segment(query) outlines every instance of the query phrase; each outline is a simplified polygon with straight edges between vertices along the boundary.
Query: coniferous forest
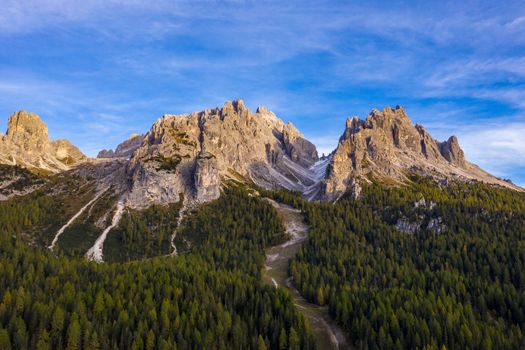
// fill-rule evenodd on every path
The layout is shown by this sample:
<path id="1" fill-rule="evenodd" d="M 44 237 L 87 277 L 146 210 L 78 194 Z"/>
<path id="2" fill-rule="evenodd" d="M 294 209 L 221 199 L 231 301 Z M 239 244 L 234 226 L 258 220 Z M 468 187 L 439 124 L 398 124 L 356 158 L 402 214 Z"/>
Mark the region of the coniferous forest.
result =
<path id="1" fill-rule="evenodd" d="M 427 179 L 413 177 L 411 186 L 387 187 L 376 184 L 366 185 L 360 198 L 356 200 L 347 195 L 335 204 L 309 204 L 285 193 L 276 196 L 302 207 L 311 227 L 309 240 L 290 265 L 290 272 L 298 288 L 307 299 L 320 305 L 328 305 L 333 318 L 348 331 L 357 349 L 523 349 L 525 344 L 525 194 L 476 183 L 453 183 L 443 187 Z M 412 232 L 402 232 L 394 227 L 401 221 L 420 227 Z"/>
<path id="2" fill-rule="evenodd" d="M 288 266 L 294 285 L 308 301 L 329 308 L 330 315 L 347 333 L 354 347 L 360 349 L 517 349 L 525 347 L 525 196 L 521 193 L 473 182 L 441 184 L 429 179 L 414 176 L 406 186 L 387 186 L 376 183 L 364 184 L 359 199 L 348 194 L 334 203 L 311 203 L 290 192 L 257 190 L 259 194 L 242 186 L 227 186 L 219 199 L 194 209 L 183 221 L 176 235 L 177 256 L 168 256 L 170 234 L 177 226 L 179 205 L 153 206 L 144 211 L 127 211 L 109 241 L 104 264 L 89 262 L 72 251 L 58 250 L 52 253 L 38 244 L 44 237 L 38 231 L 44 227 L 56 227 L 56 214 L 62 197 L 45 196 L 40 192 L 0 202 L 0 349 L 315 349 L 315 342 L 310 327 L 286 290 L 266 285 L 261 280 L 266 248 L 287 241 L 282 218 L 263 197 L 269 197 L 301 209 L 310 228 L 309 238 Z"/>
<path id="3" fill-rule="evenodd" d="M 314 348 L 314 341 L 302 316 L 295 308 L 288 293 L 262 284 L 259 274 L 264 258 L 264 248 L 285 238 L 281 220 L 267 202 L 249 196 L 241 190 L 232 188 L 226 190 L 220 199 L 203 207 L 189 222 L 182 235 L 198 227 L 198 237 L 192 249 L 175 257 L 161 257 L 130 262 L 97 264 L 80 258 L 57 256 L 43 249 L 29 246 L 21 237 L 21 232 L 45 217 L 46 209 L 52 205 L 46 201 L 16 201 L 16 214 L 9 215 L 14 204 L 9 201 L 0 203 L 2 223 L 0 261 L 0 349 L 261 349 L 278 348 L 287 349 Z M 143 225 L 138 217 L 130 215 L 120 226 L 128 241 L 138 240 L 134 228 Z M 166 214 L 164 209 L 156 214 L 149 212 L 144 218 Z M 31 216 L 35 208 L 43 214 Z M 21 228 L 12 231 L 12 222 Z M 221 213 L 212 216 L 206 213 Z"/>

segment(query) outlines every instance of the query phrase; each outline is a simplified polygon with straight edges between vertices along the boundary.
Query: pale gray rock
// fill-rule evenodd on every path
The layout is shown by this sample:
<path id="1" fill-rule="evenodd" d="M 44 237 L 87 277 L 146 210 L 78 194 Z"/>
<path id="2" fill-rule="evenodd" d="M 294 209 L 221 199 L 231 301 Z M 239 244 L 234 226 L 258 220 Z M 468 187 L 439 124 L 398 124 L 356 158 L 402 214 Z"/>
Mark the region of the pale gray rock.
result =
<path id="1" fill-rule="evenodd" d="M 441 234 L 447 232 L 448 228 L 443 222 L 442 217 L 437 217 L 439 218 L 434 218 L 430 219 L 427 225 L 427 230 L 431 231 L 433 233 L 437 234 Z"/>
<path id="2" fill-rule="evenodd" d="M 304 139 L 303 135 L 291 124 L 286 124 L 265 108 L 258 108 L 256 113 L 251 112 L 241 100 L 224 103 L 223 108 L 215 108 L 183 115 L 165 115 L 154 123 L 141 145 L 133 154 L 129 163 L 130 191 L 129 200 L 132 206 L 140 206 L 139 200 L 144 197 L 151 202 L 165 203 L 178 201 L 180 192 L 196 201 L 205 201 L 213 199 L 219 195 L 220 183 L 229 179 L 240 181 L 252 181 L 264 187 L 302 191 L 318 182 L 310 167 L 317 162 L 318 156 L 314 145 Z"/>
<path id="3" fill-rule="evenodd" d="M 195 194 L 197 202 L 207 202 L 216 199 L 220 196 L 220 178 L 216 156 L 207 152 L 200 152 L 197 157 L 194 179 L 196 194 Z"/>
<path id="4" fill-rule="evenodd" d="M 401 218 L 396 222 L 395 226 L 399 231 L 410 234 L 414 234 L 418 232 L 421 228 L 421 224 L 417 222 L 411 222 L 407 219 L 405 218 Z"/>

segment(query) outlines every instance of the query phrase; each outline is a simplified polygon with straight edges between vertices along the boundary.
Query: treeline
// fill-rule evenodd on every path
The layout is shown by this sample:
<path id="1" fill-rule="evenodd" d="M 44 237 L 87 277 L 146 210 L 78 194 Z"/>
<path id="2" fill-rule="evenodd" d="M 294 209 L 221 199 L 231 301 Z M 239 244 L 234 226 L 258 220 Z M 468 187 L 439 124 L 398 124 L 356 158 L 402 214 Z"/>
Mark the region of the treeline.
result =
<path id="1" fill-rule="evenodd" d="M 311 227 L 309 240 L 291 264 L 290 269 L 295 284 L 306 298 L 320 305 L 328 305 L 332 316 L 346 329 L 357 348 L 368 349 L 446 348 L 451 349 L 517 349 L 525 347 L 525 194 L 476 183 L 457 183 L 441 186 L 428 179 L 413 177 L 411 186 L 387 187 L 378 184 L 364 185 L 360 200 L 344 197 L 335 204 L 308 204 L 304 211 Z M 420 229 L 414 234 L 399 232 L 394 225 L 400 218 L 419 225 Z M 427 225 L 432 220 L 443 229 L 436 231 Z"/>
<path id="2" fill-rule="evenodd" d="M 2 216 L 0 241 L 0 349 L 286 349 L 314 349 L 314 342 L 305 320 L 298 312 L 287 292 L 264 285 L 258 276 L 264 260 L 264 247 L 285 240 L 283 225 L 279 217 L 266 202 L 249 196 L 238 189 L 227 189 L 221 199 L 207 205 L 189 217 L 179 236 L 186 242 L 198 237 L 186 251 L 175 257 L 167 257 L 124 263 L 110 263 L 98 264 L 79 259 L 55 256 L 44 249 L 37 249 L 22 242 L 12 230 L 14 217 Z M 152 223 L 156 224 L 156 212 L 146 215 L 146 227 L 141 227 L 143 221 L 130 215 L 125 223 L 126 238 L 130 243 L 142 240 L 135 235 L 141 230 L 154 230 Z M 1 202 L 0 211 L 11 206 L 12 202 Z M 162 223 L 167 236 L 172 227 Z M 30 208 L 21 206 L 21 213 Z"/>

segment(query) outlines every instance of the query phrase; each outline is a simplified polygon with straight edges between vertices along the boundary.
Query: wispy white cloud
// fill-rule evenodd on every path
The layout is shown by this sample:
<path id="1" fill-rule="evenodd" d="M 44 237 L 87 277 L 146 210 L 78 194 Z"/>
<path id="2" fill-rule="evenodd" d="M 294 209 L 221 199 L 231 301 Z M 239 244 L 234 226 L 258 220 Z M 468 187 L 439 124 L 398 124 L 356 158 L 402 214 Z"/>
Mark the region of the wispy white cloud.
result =
<path id="1" fill-rule="evenodd" d="M 88 148 L 113 146 L 117 141 L 109 137 L 113 128 L 118 135 L 127 136 L 128 128 L 147 128 L 149 122 L 162 113 L 182 113 L 220 104 L 225 100 L 240 97 L 254 105 L 267 105 L 287 120 L 291 120 L 326 153 L 334 148 L 348 114 L 365 114 L 373 107 L 399 103 L 414 111 L 413 117 L 441 136 L 457 133 L 473 161 L 489 163 L 489 158 L 507 159 L 501 168 L 513 163 L 519 166 L 521 161 L 503 157 L 506 152 L 523 152 L 513 130 L 497 136 L 511 144 L 485 143 L 477 135 L 491 136 L 475 128 L 475 122 L 491 113 L 483 109 L 495 101 L 507 109 L 494 114 L 511 116 L 517 129 L 525 107 L 525 58 L 525 10 L 519 1 L 507 1 L 503 7 L 488 1 L 443 2 L 431 4 L 409 3 L 314 1 L 203 1 L 89 0 L 78 2 L 63 0 L 3 0 L 0 15 L 0 44 L 12 53 L 0 55 L 0 99 L 4 110 L 28 106 L 58 122 L 68 117 L 80 126 L 72 135 Z M 475 147 L 487 145 L 497 151 L 476 153 Z M 91 141 L 103 134 L 105 140 Z"/>
<path id="2" fill-rule="evenodd" d="M 507 123 L 500 121 L 501 123 L 496 123 L 474 126 L 460 132 L 461 136 L 460 141 L 466 153 L 471 160 L 486 169 L 500 176 L 511 176 L 513 167 L 525 167 L 525 136 L 525 122 L 521 123 Z"/>

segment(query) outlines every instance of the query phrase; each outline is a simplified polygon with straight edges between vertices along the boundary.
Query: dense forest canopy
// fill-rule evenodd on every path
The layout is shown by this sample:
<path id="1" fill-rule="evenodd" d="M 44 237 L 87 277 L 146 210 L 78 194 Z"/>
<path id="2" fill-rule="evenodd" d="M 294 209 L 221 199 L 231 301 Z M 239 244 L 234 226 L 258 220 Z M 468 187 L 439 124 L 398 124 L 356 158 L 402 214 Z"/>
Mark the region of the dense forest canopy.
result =
<path id="1" fill-rule="evenodd" d="M 302 207 L 311 227 L 309 240 L 289 266 L 296 285 L 304 296 L 320 305 L 328 305 L 332 315 L 349 333 L 356 347 L 378 349 L 392 348 L 503 349 L 516 349 L 525 347 L 525 194 L 478 183 L 464 183 L 456 182 L 443 186 L 431 180 L 414 176 L 409 186 L 388 187 L 378 184 L 365 185 L 358 201 L 347 195 L 336 203 L 311 204 L 284 193 L 275 194 L 279 198 Z"/>
<path id="2" fill-rule="evenodd" d="M 248 195 L 240 189 L 228 188 L 219 200 L 205 206 L 190 217 L 180 237 L 197 237 L 192 246 L 176 257 L 162 257 L 125 263 L 110 263 L 98 264 L 60 254 L 56 256 L 45 250 L 28 246 L 21 236 L 24 231 L 48 219 L 48 211 L 54 204 L 43 199 L 35 201 L 17 200 L 0 203 L 1 230 L 0 241 L 0 349 L 233 349 L 266 349 L 270 348 L 293 349 L 313 349 L 315 345 L 305 320 L 294 306 L 287 292 L 264 285 L 259 276 L 266 246 L 285 239 L 282 220 L 267 202 Z M 121 234 L 128 242 L 140 241 L 136 230 L 143 222 L 131 213 L 121 226 Z M 140 217 L 165 218 L 170 215 L 176 218 L 178 207 L 153 208 Z M 36 207 L 39 215 L 31 214 Z M 10 216 L 14 207 L 16 215 Z M 194 228 L 197 233 L 189 235 Z"/>

